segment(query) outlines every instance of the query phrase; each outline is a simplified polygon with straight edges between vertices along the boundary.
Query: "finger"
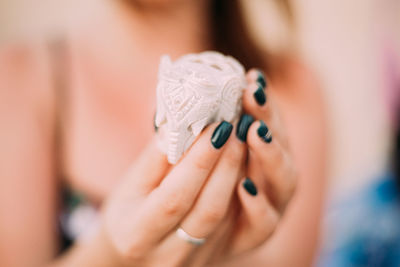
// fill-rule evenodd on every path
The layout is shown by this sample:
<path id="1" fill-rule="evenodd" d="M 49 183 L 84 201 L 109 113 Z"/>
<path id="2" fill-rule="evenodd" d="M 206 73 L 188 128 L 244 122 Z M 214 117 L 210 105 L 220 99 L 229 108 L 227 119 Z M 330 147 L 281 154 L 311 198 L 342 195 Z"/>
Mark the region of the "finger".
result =
<path id="1" fill-rule="evenodd" d="M 157 144 L 157 137 L 155 136 L 152 140 L 147 146 L 132 166 L 128 170 L 126 176 L 130 183 L 126 185 L 132 188 L 135 188 L 142 193 L 145 194 L 149 192 L 159 185 L 166 172 L 170 165 L 168 163 L 166 155 L 160 150 Z"/>
<path id="2" fill-rule="evenodd" d="M 205 245 L 197 248 L 193 251 L 192 255 L 196 255 L 189 260 L 191 266 L 208 266 L 210 262 L 215 262 L 220 261 L 221 258 L 225 256 L 228 249 L 228 245 L 232 240 L 232 234 L 234 231 L 236 226 L 236 222 L 238 217 L 238 203 L 234 203 L 236 204 L 235 209 L 229 209 L 227 214 L 223 221 L 219 224 L 217 228 L 207 239 Z"/>
<path id="3" fill-rule="evenodd" d="M 221 258 L 221 256 L 227 249 L 226 245 L 231 236 L 233 224 L 228 221 L 235 219 L 230 215 L 237 215 L 235 214 L 229 214 L 226 216 L 231 216 L 232 218 L 223 221 L 216 232 L 211 235 L 203 246 L 195 246 L 188 244 L 186 247 L 182 248 L 183 245 L 182 240 L 177 240 L 170 242 L 160 242 L 157 251 L 157 258 L 164 260 L 168 257 L 168 266 L 206 266 L 211 261 L 213 257 Z M 165 266 L 165 262 L 157 262 L 150 266 Z"/>
<path id="4" fill-rule="evenodd" d="M 197 141 L 193 145 L 186 155 L 170 172 L 163 180 L 157 188 L 151 192 L 142 206 L 138 214 L 136 222 L 136 228 L 141 229 L 140 234 L 137 238 L 143 249 L 147 247 L 151 247 L 172 230 L 189 210 L 192 206 L 206 180 L 221 154 L 225 144 L 229 137 L 233 127 L 229 122 L 222 122 L 216 127 L 213 125 L 205 130 Z"/>
<path id="5" fill-rule="evenodd" d="M 204 187 L 195 205 L 189 214 L 185 218 L 181 225 L 183 229 L 198 236 L 203 237 L 208 236 L 225 216 L 237 183 L 244 172 L 244 163 L 246 156 L 246 146 L 236 138 L 231 138 L 228 143 L 226 148 Z"/>
<path id="6" fill-rule="evenodd" d="M 280 116 L 276 102 L 274 100 L 274 96 L 271 92 L 271 86 L 267 84 L 264 88 L 259 81 L 265 80 L 264 78 L 260 79 L 254 78 L 259 72 L 253 69 L 247 73 L 248 84 L 246 88 L 243 92 L 243 108 L 244 112 L 251 115 L 255 118 L 265 121 L 272 129 L 279 129 L 279 131 L 275 131 L 275 137 L 280 141 L 282 145 L 287 146 L 287 141 L 286 132 Z"/>
<path id="7" fill-rule="evenodd" d="M 242 100 L 243 98 L 243 108 L 245 112 L 251 114 L 256 117 L 261 115 L 265 119 L 269 118 L 270 110 L 269 106 L 271 106 L 267 104 L 267 94 L 264 88 L 259 84 L 253 81 L 248 83 L 243 93 Z"/>
<path id="8" fill-rule="evenodd" d="M 237 189 L 239 200 L 243 209 L 239 227 L 236 233 L 230 249 L 232 254 L 237 254 L 256 248 L 265 242 L 273 233 L 279 220 L 279 215 L 270 203 L 262 190 L 258 190 L 257 186 L 250 178 L 244 178 L 238 186 Z"/>
<path id="9" fill-rule="evenodd" d="M 194 206 L 182 221 L 179 226 L 191 236 L 198 238 L 206 238 L 215 231 L 218 226 L 225 217 L 238 181 L 243 176 L 244 170 L 244 164 L 246 153 L 246 146 L 236 138 L 230 138 L 222 155 L 199 195 Z M 195 247 L 191 244 L 186 242 L 181 239 L 173 232 L 165 241 L 173 247 L 179 247 L 180 254 L 185 255 Z"/>
<path id="10" fill-rule="evenodd" d="M 267 88 L 268 84 L 268 82 L 266 78 L 265 73 L 259 69 L 253 68 L 246 73 L 246 78 L 247 82 L 256 82 L 261 85 L 264 89 Z"/>
<path id="11" fill-rule="evenodd" d="M 264 76 L 259 70 L 253 69 L 247 73 L 246 77 L 248 86 L 244 92 L 243 99 L 243 107 L 247 112 L 247 108 L 252 108 L 256 110 L 261 110 L 266 109 L 267 97 L 267 89 L 268 86 Z"/>
<path id="12" fill-rule="evenodd" d="M 249 161 L 257 161 L 262 170 L 263 175 L 266 179 L 267 185 L 270 187 L 272 195 L 270 197 L 280 212 L 282 212 L 293 195 L 294 193 L 296 181 L 296 177 L 292 162 L 286 151 L 281 146 L 277 140 L 275 140 L 273 134 L 266 124 L 262 121 L 257 121 L 251 125 L 248 132 L 247 141 L 252 156 Z"/>

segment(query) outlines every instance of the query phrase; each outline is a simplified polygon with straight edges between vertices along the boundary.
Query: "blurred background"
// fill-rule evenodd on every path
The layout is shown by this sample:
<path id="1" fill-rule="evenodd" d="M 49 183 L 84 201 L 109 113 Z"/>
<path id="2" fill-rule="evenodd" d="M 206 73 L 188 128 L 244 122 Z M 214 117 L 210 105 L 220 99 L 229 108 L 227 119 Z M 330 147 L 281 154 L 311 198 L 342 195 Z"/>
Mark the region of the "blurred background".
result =
<path id="1" fill-rule="evenodd" d="M 394 53 L 400 52 L 400 2 L 396 0 L 380 1 L 375 0 L 331 1 L 304 0 L 292 2 L 296 9 L 297 33 L 294 41 L 298 43 L 299 53 L 318 75 L 330 109 L 331 123 L 331 132 L 334 142 L 331 148 L 331 176 L 329 190 L 334 195 L 345 194 L 382 170 L 386 164 L 385 157 L 389 148 L 388 137 L 390 124 L 386 105 L 385 92 L 381 89 L 385 81 L 382 72 L 382 47 L 390 46 Z M 34 1 L 30 0 L 1 0 L 0 5 L 0 43 L 55 32 L 67 22 L 72 20 L 89 9 L 94 12 L 98 5 L 92 0 L 81 1 L 49 0 Z M 249 14 L 249 22 L 260 41 L 273 49 L 287 49 L 287 26 L 282 23 L 271 0 L 243 1 Z"/>
<path id="2" fill-rule="evenodd" d="M 388 62 L 400 63 L 400 0 L 342 0 L 328 1 L 310 0 L 292 1 L 295 7 L 297 36 L 288 36 L 288 26 L 282 22 L 272 0 L 243 1 L 253 31 L 263 44 L 277 50 L 286 49 L 289 44 L 297 43 L 297 51 L 319 77 L 329 109 L 330 125 L 330 133 L 333 141 L 330 147 L 330 170 L 328 190 L 327 217 L 329 217 L 329 205 L 350 196 L 384 171 L 388 164 L 388 153 L 392 148 L 389 141 L 393 124 L 388 103 L 393 100 L 389 91 L 384 88 L 390 88 L 386 66 Z M 95 12 L 98 1 L 88 0 L 83 1 L 47 0 L 1 0 L 0 5 L 0 43 L 27 38 L 45 33 L 54 33 L 65 24 L 80 16 L 82 10 L 87 9 Z M 330 243 L 329 236 L 325 236 L 324 243 Z"/>

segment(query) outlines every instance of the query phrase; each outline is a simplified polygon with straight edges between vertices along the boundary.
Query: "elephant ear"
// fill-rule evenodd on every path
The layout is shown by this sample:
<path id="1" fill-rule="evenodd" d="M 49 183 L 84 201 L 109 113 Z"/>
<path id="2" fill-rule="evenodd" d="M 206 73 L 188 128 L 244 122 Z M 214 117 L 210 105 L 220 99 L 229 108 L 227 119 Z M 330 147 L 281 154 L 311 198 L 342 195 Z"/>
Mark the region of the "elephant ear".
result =
<path id="1" fill-rule="evenodd" d="M 221 97 L 222 101 L 218 116 L 220 120 L 223 119 L 232 122 L 238 115 L 241 111 L 241 99 L 243 91 L 243 88 L 245 88 L 245 81 L 239 77 L 232 77 L 223 87 Z"/>

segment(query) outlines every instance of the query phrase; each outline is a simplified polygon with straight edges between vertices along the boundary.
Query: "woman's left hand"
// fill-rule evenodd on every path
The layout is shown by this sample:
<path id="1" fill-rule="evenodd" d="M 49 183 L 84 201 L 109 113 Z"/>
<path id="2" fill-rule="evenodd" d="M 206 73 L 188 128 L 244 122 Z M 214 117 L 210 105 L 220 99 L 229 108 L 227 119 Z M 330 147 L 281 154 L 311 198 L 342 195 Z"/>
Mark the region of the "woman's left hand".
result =
<path id="1" fill-rule="evenodd" d="M 238 230 L 243 232 L 232 243 L 232 252 L 237 253 L 243 252 L 254 246 L 254 243 L 250 246 L 247 241 L 251 237 L 257 236 L 263 237 L 262 214 L 269 213 L 269 216 L 275 216 L 277 225 L 285 210 L 295 191 L 296 185 L 297 172 L 290 152 L 288 139 L 285 131 L 285 127 L 276 104 L 272 96 L 268 93 L 271 89 L 267 82 L 263 73 L 257 69 L 253 69 L 248 72 L 246 76 L 248 84 L 243 94 L 243 114 L 237 126 L 237 130 L 236 134 L 238 138 L 247 143 L 249 150 L 246 171 L 247 179 L 242 182 L 242 187 L 239 187 L 238 195 L 242 206 L 242 215 L 240 219 Z M 245 194 L 244 189 L 251 187 L 254 183 L 257 188 L 263 192 L 268 209 L 262 211 L 253 209 L 247 203 L 250 194 Z M 266 238 L 260 240 L 261 244 Z"/>
<path id="2" fill-rule="evenodd" d="M 231 257 L 236 257 L 244 252 L 252 250 L 266 242 L 273 233 L 294 193 L 296 185 L 296 171 L 292 159 L 285 130 L 274 100 L 266 93 L 271 89 L 267 85 L 264 76 L 260 71 L 253 69 L 246 74 L 248 84 L 243 94 L 243 114 L 236 127 L 236 137 L 248 146 L 247 161 L 244 167 L 244 177 L 237 188 L 237 198 L 232 202 L 230 211 L 221 225 L 209 242 L 219 242 L 221 250 L 211 254 L 212 258 L 200 259 L 199 262 L 217 263 Z M 220 238 L 228 235 L 231 239 Z M 206 246 L 201 249 L 207 250 Z M 210 253 L 205 253 L 209 257 Z"/>
<path id="3" fill-rule="evenodd" d="M 247 73 L 248 86 L 243 95 L 243 104 L 244 112 L 254 117 L 257 121 L 250 126 L 247 142 L 249 146 L 250 152 L 249 164 L 248 169 L 249 175 L 261 183 L 262 187 L 266 190 L 277 211 L 282 214 L 293 195 L 296 187 L 296 182 L 297 172 L 294 164 L 289 146 L 289 141 L 285 130 L 285 126 L 276 103 L 272 95 L 267 93 L 272 89 L 269 88 L 262 72 L 253 69 Z M 265 103 L 256 100 L 263 92 L 265 96 Z"/>
<path id="4" fill-rule="evenodd" d="M 247 74 L 247 87 L 243 93 L 243 114 L 236 128 L 236 134 L 238 138 L 247 143 L 249 152 L 246 169 L 246 174 L 248 178 L 244 180 L 238 191 L 241 209 L 237 231 L 241 231 L 231 243 L 232 253 L 236 254 L 254 248 L 254 237 L 260 236 L 260 245 L 267 239 L 265 235 L 273 232 L 264 233 L 263 229 L 270 229 L 263 222 L 263 216 L 268 218 L 275 217 L 275 225 L 277 225 L 295 191 L 297 174 L 289 148 L 289 144 L 284 125 L 273 97 L 268 93 L 271 89 L 261 71 L 252 68 Z M 248 198 L 252 195 L 246 194 L 245 189 L 251 189 L 253 185 L 264 193 L 254 195 L 253 198 L 264 198 L 257 201 L 264 201 L 268 204 L 252 206 Z M 256 207 L 264 207 L 264 210 L 260 210 Z M 247 241 L 251 239 L 251 244 Z"/>

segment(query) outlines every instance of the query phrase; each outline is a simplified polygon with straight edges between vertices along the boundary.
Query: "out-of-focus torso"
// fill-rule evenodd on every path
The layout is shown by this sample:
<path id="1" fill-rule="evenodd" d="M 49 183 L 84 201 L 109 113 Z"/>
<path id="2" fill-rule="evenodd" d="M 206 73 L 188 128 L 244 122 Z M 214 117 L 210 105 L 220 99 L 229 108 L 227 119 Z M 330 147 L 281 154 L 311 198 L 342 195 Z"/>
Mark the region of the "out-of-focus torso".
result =
<path id="1" fill-rule="evenodd" d="M 79 191 L 94 201 L 101 201 L 108 193 L 145 146 L 154 132 L 153 119 L 155 112 L 155 92 L 159 60 L 162 54 L 170 54 L 173 59 L 190 52 L 198 52 L 209 49 L 204 43 L 194 42 L 193 38 L 186 38 L 185 34 L 174 36 L 176 29 L 170 34 L 161 32 L 158 36 L 142 34 L 139 41 L 135 43 L 135 31 L 128 35 L 130 29 L 118 21 L 114 23 L 108 14 L 103 17 L 97 17 L 87 25 L 70 29 L 71 34 L 66 38 L 66 58 L 65 67 L 67 71 L 65 77 L 66 83 L 63 116 L 63 138 L 62 145 L 63 171 L 68 184 L 75 190 Z M 175 39 L 169 41 L 168 36 Z"/>

